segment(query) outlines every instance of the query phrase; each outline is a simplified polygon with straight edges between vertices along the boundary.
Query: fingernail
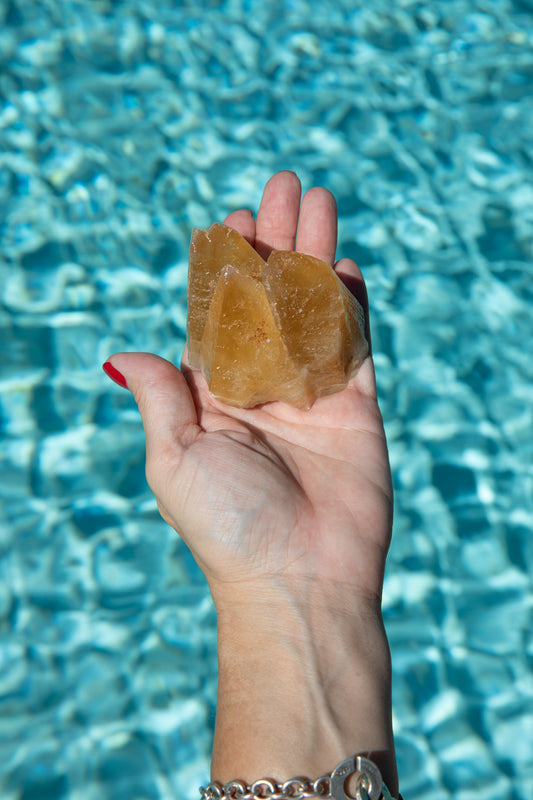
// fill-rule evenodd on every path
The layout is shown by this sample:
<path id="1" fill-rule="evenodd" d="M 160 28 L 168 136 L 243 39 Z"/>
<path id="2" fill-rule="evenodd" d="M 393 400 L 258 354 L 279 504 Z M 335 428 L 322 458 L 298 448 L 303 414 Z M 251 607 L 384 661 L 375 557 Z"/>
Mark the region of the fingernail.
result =
<path id="1" fill-rule="evenodd" d="M 128 389 L 126 380 L 122 374 L 108 361 L 103 364 L 103 369 L 106 374 L 116 383 L 122 387 Z"/>

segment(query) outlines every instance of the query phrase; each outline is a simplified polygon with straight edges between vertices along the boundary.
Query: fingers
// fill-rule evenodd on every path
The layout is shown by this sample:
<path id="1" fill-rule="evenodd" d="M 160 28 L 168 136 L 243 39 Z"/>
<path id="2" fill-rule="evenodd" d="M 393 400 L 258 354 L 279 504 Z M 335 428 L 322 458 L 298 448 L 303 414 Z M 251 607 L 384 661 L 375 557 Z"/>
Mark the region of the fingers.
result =
<path id="1" fill-rule="evenodd" d="M 334 265 L 337 241 L 337 210 L 335 198 L 326 188 L 313 187 L 304 194 L 300 206 L 301 184 L 294 172 L 283 171 L 276 174 L 267 182 L 255 224 L 251 210 L 243 209 L 233 212 L 226 218 L 225 224 L 235 229 L 254 246 L 262 257 L 267 259 L 272 249 L 294 249 Z M 354 261 L 345 258 L 337 262 L 334 267 L 337 274 L 362 305 L 365 315 L 366 337 L 370 346 L 370 334 L 367 292 L 361 271 Z"/>
<path id="2" fill-rule="evenodd" d="M 229 214 L 224 221 L 224 224 L 235 230 L 253 246 L 255 245 L 255 241 L 256 227 L 252 212 L 247 209 L 240 209 Z"/>
<path id="3" fill-rule="evenodd" d="M 284 250 L 292 250 L 294 247 L 300 206 L 301 184 L 295 173 L 288 171 L 282 171 L 273 176 L 266 184 L 257 217 L 255 248 L 265 260 L 273 249 Z"/>
<path id="4" fill-rule="evenodd" d="M 121 384 L 119 377 L 112 371 L 116 370 L 124 379 L 128 388 L 133 394 L 140 412 L 146 436 L 147 458 L 147 471 L 150 464 L 157 466 L 151 470 L 157 482 L 158 470 L 164 471 L 165 465 L 171 458 L 174 465 L 181 451 L 196 439 L 201 430 L 198 424 L 196 409 L 185 378 L 177 368 L 169 362 L 157 356 L 145 353 L 120 353 L 112 356 L 108 361 L 113 369 L 107 373 Z"/>
<path id="5" fill-rule="evenodd" d="M 362 306 L 364 312 L 365 322 L 365 337 L 368 343 L 370 352 L 371 352 L 371 340 L 368 297 L 366 287 L 361 270 L 358 266 L 352 259 L 342 258 L 335 265 L 335 271 L 341 280 Z"/>
<path id="6" fill-rule="evenodd" d="M 337 239 L 337 211 L 335 198 L 328 190 L 318 187 L 310 189 L 303 197 L 300 209 L 301 185 L 297 176 L 292 171 L 283 171 L 274 175 L 266 184 L 255 225 L 251 211 L 243 209 L 232 212 L 223 223 L 235 229 L 254 246 L 261 256 L 266 260 L 273 249 L 284 250 L 291 250 L 295 248 L 299 251 L 319 258 L 331 264 L 334 262 Z"/>
<path id="7" fill-rule="evenodd" d="M 337 243 L 337 210 L 335 198 L 328 190 L 320 187 L 315 187 L 306 192 L 302 200 L 296 245 L 297 251 L 313 256 L 333 265 Z"/>
<path id="8" fill-rule="evenodd" d="M 333 194 L 323 187 L 313 187 L 303 195 L 300 208 L 301 184 L 296 174 L 290 171 L 283 171 L 274 175 L 266 184 L 255 224 L 251 210 L 243 209 L 233 212 L 225 219 L 225 224 L 235 229 L 254 246 L 265 260 L 273 249 L 294 249 L 334 265 L 337 242 L 337 206 Z M 334 267 L 338 275 L 362 305 L 365 313 L 367 339 L 370 343 L 367 294 L 360 268 L 350 259 L 341 259 Z"/>
<path id="9" fill-rule="evenodd" d="M 335 264 L 334 268 L 336 273 L 350 291 L 356 298 L 362 306 L 366 315 L 368 311 L 368 301 L 366 289 L 362 273 L 359 267 L 352 259 L 346 258 L 342 258 Z"/>

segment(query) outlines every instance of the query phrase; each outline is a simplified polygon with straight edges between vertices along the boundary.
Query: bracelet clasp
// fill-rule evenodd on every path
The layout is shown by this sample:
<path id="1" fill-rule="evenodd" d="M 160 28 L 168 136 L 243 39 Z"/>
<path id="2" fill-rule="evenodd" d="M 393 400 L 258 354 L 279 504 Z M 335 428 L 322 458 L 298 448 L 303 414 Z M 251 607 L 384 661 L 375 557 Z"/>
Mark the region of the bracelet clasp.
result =
<path id="1" fill-rule="evenodd" d="M 334 800 L 354 800 L 346 793 L 345 786 L 346 781 L 353 773 L 358 773 L 357 786 L 355 792 L 355 800 L 379 800 L 382 792 L 382 776 L 377 766 L 370 760 L 362 756 L 358 755 L 349 758 L 339 764 L 333 771 L 331 775 L 331 795 Z"/>

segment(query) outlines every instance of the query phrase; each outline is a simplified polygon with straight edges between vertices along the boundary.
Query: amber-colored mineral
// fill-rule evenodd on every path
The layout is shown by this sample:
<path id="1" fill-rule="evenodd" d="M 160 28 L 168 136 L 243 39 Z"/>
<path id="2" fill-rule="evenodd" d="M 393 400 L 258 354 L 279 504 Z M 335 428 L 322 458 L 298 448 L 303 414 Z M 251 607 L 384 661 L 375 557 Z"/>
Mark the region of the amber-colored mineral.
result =
<path id="1" fill-rule="evenodd" d="M 200 368 L 214 396 L 232 406 L 249 407 L 278 399 L 302 409 L 309 408 L 317 397 L 334 393 L 343 389 L 369 351 L 364 333 L 364 318 L 361 306 L 327 263 L 313 257 L 290 251 L 273 251 L 266 263 L 239 233 L 223 225 L 214 224 L 205 231 L 194 228 L 190 248 L 187 339 L 190 365 Z"/>

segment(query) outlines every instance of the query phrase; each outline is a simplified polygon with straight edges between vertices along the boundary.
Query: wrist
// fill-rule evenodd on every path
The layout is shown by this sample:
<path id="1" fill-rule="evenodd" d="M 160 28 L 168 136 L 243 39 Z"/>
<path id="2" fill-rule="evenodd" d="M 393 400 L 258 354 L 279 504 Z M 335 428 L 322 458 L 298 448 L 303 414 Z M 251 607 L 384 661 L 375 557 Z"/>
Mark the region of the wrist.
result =
<path id="1" fill-rule="evenodd" d="M 259 651 L 266 668 L 270 668 L 269 653 L 278 658 L 296 659 L 297 663 L 314 672 L 319 683 L 328 693 L 334 690 L 343 674 L 352 675 L 354 670 L 349 667 L 356 666 L 359 674 L 382 674 L 387 681 L 390 676 L 387 641 L 379 605 L 349 594 L 334 602 L 331 596 L 316 590 L 306 594 L 299 588 L 277 586 L 275 592 L 255 584 L 253 589 L 232 591 L 231 599 L 215 597 L 218 626 L 218 646 L 220 659 L 237 657 L 241 663 Z"/>
<path id="2" fill-rule="evenodd" d="M 319 775 L 353 752 L 387 753 L 394 761 L 390 717 L 390 663 L 388 646 L 379 610 L 375 605 L 352 598 L 344 603 L 336 602 L 316 591 L 302 602 L 292 590 L 278 588 L 278 592 L 262 591 L 256 586 L 254 592 L 237 592 L 231 602 L 219 599 L 217 606 L 218 616 L 219 690 L 215 744 L 213 754 L 213 778 L 222 781 L 237 777 L 249 780 L 265 775 L 286 779 L 296 774 Z"/>

